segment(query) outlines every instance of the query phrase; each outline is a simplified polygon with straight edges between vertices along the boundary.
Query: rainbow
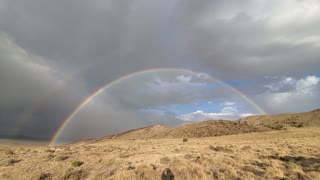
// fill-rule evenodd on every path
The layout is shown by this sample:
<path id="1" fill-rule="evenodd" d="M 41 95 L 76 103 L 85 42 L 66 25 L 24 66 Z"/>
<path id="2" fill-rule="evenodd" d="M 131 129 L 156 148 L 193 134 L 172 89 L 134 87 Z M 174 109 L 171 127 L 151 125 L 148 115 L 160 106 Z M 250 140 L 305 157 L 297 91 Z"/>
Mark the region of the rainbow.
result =
<path id="1" fill-rule="evenodd" d="M 171 68 L 156 68 L 154 69 L 149 69 L 137 71 L 121 77 L 101 87 L 95 91 L 87 97 L 72 111 L 70 115 L 67 116 L 67 117 L 60 126 L 55 133 L 49 143 L 49 146 L 53 146 L 56 142 L 58 138 L 63 131 L 66 126 L 81 109 L 95 97 L 104 91 L 104 90 L 109 88 L 117 84 L 122 81 L 130 78 L 137 75 L 154 72 L 163 72 L 174 71 L 172 72 L 180 71 L 180 72 L 196 74 L 201 73 L 187 69 Z M 238 94 L 242 97 L 253 106 L 261 113 L 259 114 L 267 114 L 257 103 L 242 92 L 234 87 L 218 79 L 208 76 L 208 78 L 217 82 L 225 85 L 233 91 Z"/>

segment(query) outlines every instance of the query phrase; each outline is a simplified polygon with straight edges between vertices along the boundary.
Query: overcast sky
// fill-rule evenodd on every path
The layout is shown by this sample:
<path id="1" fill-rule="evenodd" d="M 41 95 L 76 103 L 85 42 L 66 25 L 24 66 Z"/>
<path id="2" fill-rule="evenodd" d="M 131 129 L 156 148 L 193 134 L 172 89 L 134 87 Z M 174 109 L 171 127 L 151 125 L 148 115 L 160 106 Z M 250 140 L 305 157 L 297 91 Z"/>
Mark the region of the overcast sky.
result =
<path id="1" fill-rule="evenodd" d="M 174 126 L 188 122 L 212 119 L 238 119 L 252 114 L 299 112 L 320 108 L 320 2 L 316 0 L 249 0 L 245 1 L 227 0 L 172 0 L 168 1 L 158 0 L 54 0 L 28 0 L 22 1 L 0 0 L 0 137 L 24 136 L 49 140 L 72 111 L 91 94 L 103 86 L 129 74 L 148 69 L 171 68 L 135 74 L 107 88 L 79 110 L 61 134 L 59 140 L 73 140 L 81 138 L 93 138 L 115 133 L 133 128 L 155 124 Z"/>

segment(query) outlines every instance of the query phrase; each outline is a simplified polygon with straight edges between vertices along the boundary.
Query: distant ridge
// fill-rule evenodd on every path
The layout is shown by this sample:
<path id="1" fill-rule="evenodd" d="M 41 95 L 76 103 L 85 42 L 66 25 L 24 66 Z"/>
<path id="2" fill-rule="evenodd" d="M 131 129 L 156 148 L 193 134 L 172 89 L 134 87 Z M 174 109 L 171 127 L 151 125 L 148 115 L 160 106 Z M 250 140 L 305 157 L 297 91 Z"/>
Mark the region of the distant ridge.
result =
<path id="1" fill-rule="evenodd" d="M 12 135 L 0 134 L 0 139 L 7 139 L 20 140 L 35 141 L 45 141 L 49 138 L 45 137 L 41 137 L 27 136 L 18 134 L 16 135 Z"/>
<path id="2" fill-rule="evenodd" d="M 280 130 L 292 127 L 294 128 L 314 126 L 320 127 L 320 108 L 309 112 L 299 113 L 278 114 L 272 115 L 258 115 L 246 117 L 235 121 L 227 120 L 211 120 L 200 122 L 196 122 L 187 124 L 173 128 L 166 127 L 161 125 L 149 126 L 131 130 L 121 133 L 105 137 L 100 140 L 109 139 L 125 139 L 129 140 L 136 139 L 164 138 L 197 138 L 228 135 L 248 133 L 268 131 L 276 130 Z"/>
<path id="3" fill-rule="evenodd" d="M 238 120 L 241 122 L 246 122 L 251 125 L 256 126 L 262 126 L 266 127 L 273 126 L 273 127 L 278 125 L 279 126 L 290 127 L 290 126 L 294 127 L 305 126 L 320 126 L 320 108 L 309 112 L 299 113 L 276 114 L 274 115 L 265 115 L 251 116 Z"/>

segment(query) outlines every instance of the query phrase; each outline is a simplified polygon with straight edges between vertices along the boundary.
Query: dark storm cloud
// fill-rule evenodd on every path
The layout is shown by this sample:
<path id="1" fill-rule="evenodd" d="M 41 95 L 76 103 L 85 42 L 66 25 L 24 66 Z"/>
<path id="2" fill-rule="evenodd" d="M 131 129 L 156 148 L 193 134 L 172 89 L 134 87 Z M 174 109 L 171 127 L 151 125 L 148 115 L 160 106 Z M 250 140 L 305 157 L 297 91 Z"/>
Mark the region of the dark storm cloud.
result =
<path id="1" fill-rule="evenodd" d="M 0 0 L 0 80 L 1 88 L 0 97 L 1 117 L 0 122 L 5 125 L 0 127 L 0 134 L 7 134 L 10 130 L 34 105 L 41 101 L 40 106 L 32 117 L 24 131 L 31 136 L 33 131 L 37 135 L 50 136 L 77 104 L 99 87 L 127 74 L 143 69 L 165 67 L 187 68 L 208 73 L 213 76 L 240 84 L 239 86 L 245 93 L 257 98 L 267 111 L 274 112 L 268 100 L 279 96 L 278 92 L 270 92 L 266 86 L 272 83 L 264 76 L 275 76 L 288 78 L 303 79 L 310 75 L 319 73 L 320 23 L 319 2 L 315 0 L 305 1 L 278 0 L 260 1 L 216 1 L 202 0 L 198 1 L 186 0 L 163 1 L 159 0 L 126 0 L 122 1 L 102 0 L 72 0 L 66 1 L 30 0 L 21 2 L 9 0 Z M 139 104 L 134 97 L 130 106 L 129 99 L 123 99 L 121 106 L 123 112 L 152 105 L 151 96 Z M 298 96 L 311 104 L 304 107 L 314 108 L 320 104 L 312 101 L 311 95 Z M 166 98 L 159 104 L 168 104 L 177 96 L 172 94 Z M 121 97 L 129 92 L 131 88 L 126 88 L 113 95 Z M 50 97 L 45 97 L 61 82 L 67 84 L 54 91 Z M 289 87 L 282 85 L 282 93 L 294 91 Z M 146 116 L 137 116 L 137 119 L 150 119 Z M 121 117 L 133 116 L 133 112 Z M 298 106 L 289 110 L 299 110 Z M 313 94 L 313 100 L 319 96 Z M 284 107 L 281 102 L 278 108 Z M 181 99 L 186 102 L 191 100 Z"/>
<path id="2" fill-rule="evenodd" d="M 136 128 L 152 125 L 160 124 L 168 126 L 174 126 L 183 124 L 182 120 L 176 118 L 176 115 L 170 112 L 160 113 L 154 112 L 142 111 L 138 109 L 132 109 L 132 107 L 123 107 L 123 105 L 119 106 L 119 102 L 113 102 L 114 97 L 108 97 L 112 99 L 105 98 L 101 100 L 103 98 L 96 98 L 93 102 L 88 104 L 79 111 L 63 130 L 57 140 L 57 142 L 72 141 L 77 139 L 88 138 L 97 138 L 102 137 L 108 135 L 114 134 Z M 111 96 L 106 94 L 104 95 Z"/>
<path id="3" fill-rule="evenodd" d="M 32 105 L 34 105 L 41 102 L 39 97 L 44 97 L 48 91 L 56 85 L 58 84 L 59 80 L 55 76 L 55 70 L 50 67 L 44 59 L 28 52 L 16 45 L 14 41 L 3 32 L 0 36 L 0 75 L 1 89 L 0 94 L 1 122 L 6 122 L 3 124 L 10 124 L 7 126 L 0 126 L 4 128 L 2 133 L 9 134 L 14 132 L 18 125 L 24 126 L 24 123 L 30 123 L 28 120 L 24 119 L 28 114 L 28 110 L 32 115 Z M 35 121 L 31 121 L 31 123 L 38 123 L 42 121 L 37 120 Z M 39 107 L 33 106 L 36 110 Z M 50 129 L 50 126 L 46 127 Z"/>
<path id="4" fill-rule="evenodd" d="M 285 6 L 289 6 L 296 10 L 299 5 L 304 6 L 303 2 L 261 2 L 247 1 L 246 3 L 234 1 L 168 1 L 63 1 L 56 2 L 33 0 L 26 3 L 5 0 L 5 6 L 8 10 L 4 13 L 3 30 L 15 38 L 18 44 L 25 48 L 38 54 L 60 62 L 75 65 L 89 63 L 93 66 L 86 75 L 87 80 L 97 79 L 98 83 L 102 83 L 104 78 L 113 77 L 143 68 L 182 66 L 201 69 L 207 66 L 215 76 L 231 78 L 242 76 L 247 77 L 254 75 L 268 75 L 276 73 L 283 75 L 302 73 L 306 74 L 319 68 L 317 61 L 317 42 L 302 42 L 307 38 L 319 35 L 319 14 L 315 12 L 308 17 L 304 18 L 305 13 L 297 12 L 297 16 L 303 17 L 294 22 L 290 18 L 281 20 L 282 15 L 291 17 Z M 282 41 L 282 39 L 289 39 L 289 41 Z M 246 71 L 249 67 L 252 71 Z"/>

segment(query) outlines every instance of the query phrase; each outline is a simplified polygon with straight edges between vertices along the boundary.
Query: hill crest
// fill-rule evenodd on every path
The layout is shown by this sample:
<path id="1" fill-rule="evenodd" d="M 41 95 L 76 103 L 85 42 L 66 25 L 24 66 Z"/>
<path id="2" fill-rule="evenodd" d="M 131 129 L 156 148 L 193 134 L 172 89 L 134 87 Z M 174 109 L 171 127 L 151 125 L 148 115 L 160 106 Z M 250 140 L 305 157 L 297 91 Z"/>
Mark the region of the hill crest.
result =
<path id="1" fill-rule="evenodd" d="M 161 125 L 150 126 L 134 129 L 117 134 L 105 137 L 102 139 L 139 139 L 162 138 L 197 138 L 228 135 L 248 133 L 268 131 L 275 130 L 279 130 L 291 127 L 299 128 L 300 127 L 311 126 L 315 126 L 320 127 L 320 108 L 309 112 L 299 113 L 276 114 L 274 115 L 258 115 L 250 116 L 237 120 L 211 120 L 198 122 L 194 122 L 177 127 L 171 128 Z"/>

